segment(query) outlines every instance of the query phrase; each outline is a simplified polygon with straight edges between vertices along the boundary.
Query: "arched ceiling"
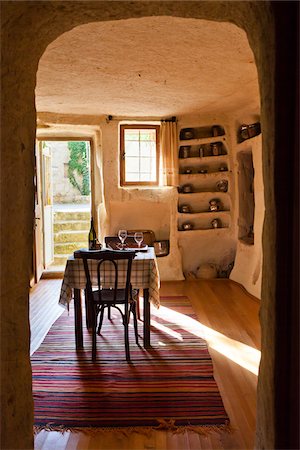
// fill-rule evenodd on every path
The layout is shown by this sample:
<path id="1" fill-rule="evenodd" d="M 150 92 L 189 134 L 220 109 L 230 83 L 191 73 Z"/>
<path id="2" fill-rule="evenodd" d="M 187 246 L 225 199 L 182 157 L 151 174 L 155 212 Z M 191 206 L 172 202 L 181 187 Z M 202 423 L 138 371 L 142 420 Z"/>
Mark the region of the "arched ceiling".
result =
<path id="1" fill-rule="evenodd" d="M 248 113 L 259 114 L 259 95 L 256 65 L 245 32 L 231 23 L 169 17 L 149 17 L 147 18 L 91 23 L 77 27 L 62 35 L 50 44 L 41 58 L 37 75 L 36 100 L 37 111 L 65 114 L 126 116 L 127 117 L 162 117 L 182 115 L 190 113 L 227 113 L 247 108 Z"/>

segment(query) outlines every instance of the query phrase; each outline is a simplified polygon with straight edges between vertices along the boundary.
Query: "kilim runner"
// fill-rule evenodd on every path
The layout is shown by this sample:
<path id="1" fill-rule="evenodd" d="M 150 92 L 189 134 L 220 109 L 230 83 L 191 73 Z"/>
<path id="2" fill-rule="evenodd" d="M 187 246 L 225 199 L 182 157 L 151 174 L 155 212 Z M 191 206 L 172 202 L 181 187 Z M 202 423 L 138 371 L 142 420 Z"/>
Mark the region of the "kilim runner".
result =
<path id="1" fill-rule="evenodd" d="M 220 428 L 226 429 L 229 421 L 216 383 L 213 376 L 213 366 L 205 340 L 201 338 L 201 325 L 196 319 L 187 296 L 161 297 L 161 306 L 157 311 L 154 307 L 151 322 L 151 349 L 145 350 L 140 339 L 140 347 L 135 344 L 132 318 L 130 329 L 130 343 L 131 363 L 125 361 L 124 330 L 118 311 L 112 310 L 112 320 L 104 319 L 101 336 L 97 336 L 97 360 L 94 364 L 91 360 L 91 336 L 88 330 L 84 329 L 84 350 L 75 351 L 73 311 L 68 315 L 67 311 L 54 323 L 41 346 L 32 356 L 33 390 L 35 418 L 35 429 L 77 429 L 88 427 L 105 429 L 127 427 L 133 429 L 149 428 L 177 430 L 192 429 L 196 431 Z M 142 322 L 139 322 L 139 333 L 142 337 Z"/>

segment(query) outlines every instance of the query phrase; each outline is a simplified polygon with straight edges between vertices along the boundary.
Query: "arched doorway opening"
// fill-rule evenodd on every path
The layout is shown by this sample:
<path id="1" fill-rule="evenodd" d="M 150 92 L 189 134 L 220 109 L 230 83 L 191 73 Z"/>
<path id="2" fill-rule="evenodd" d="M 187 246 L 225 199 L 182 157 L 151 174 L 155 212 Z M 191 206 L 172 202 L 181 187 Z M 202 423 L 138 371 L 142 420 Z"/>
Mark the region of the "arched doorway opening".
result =
<path id="1" fill-rule="evenodd" d="M 231 24 L 193 19 L 154 17 L 104 23 L 98 22 L 80 26 L 62 35 L 49 45 L 40 60 L 37 76 L 36 100 L 39 122 L 38 133 L 57 131 L 57 124 L 70 127 L 83 126 L 86 121 L 99 123 L 105 143 L 99 154 L 106 168 L 104 175 L 106 209 L 108 216 L 115 216 L 117 211 L 110 211 L 110 198 L 116 199 L 120 194 L 118 183 L 108 185 L 108 180 L 118 180 L 117 168 L 109 166 L 109 159 L 118 160 L 116 122 L 140 115 L 145 119 L 160 119 L 176 112 L 179 128 L 192 121 L 204 125 L 213 122 L 225 122 L 228 141 L 231 168 L 233 173 L 238 151 L 236 136 L 238 124 L 256 121 L 259 116 L 259 96 L 256 70 L 253 56 L 244 31 Z M 237 233 L 237 229 L 233 226 L 223 232 L 221 245 L 228 239 L 236 252 Z M 189 260 L 190 249 L 185 252 L 185 245 L 198 245 L 194 240 L 181 243 L 184 252 L 185 264 L 193 265 Z M 256 172 L 261 174 L 261 143 L 256 158 Z M 261 237 L 256 231 L 257 252 L 261 252 Z M 237 211 L 231 210 L 232 224 L 238 223 Z M 106 152 L 110 140 L 115 142 L 115 148 Z M 244 262 L 239 261 L 234 272 L 239 273 Z M 109 111 L 114 121 L 108 121 L 104 114 Z M 150 58 L 155 48 L 155 69 Z M 133 192 L 127 211 L 135 200 Z M 145 83 L 141 88 L 141 78 L 147 78 Z M 236 90 L 237 81 L 241 86 L 241 90 Z M 246 274 L 244 278 L 252 279 L 252 275 Z M 99 204 L 94 204 L 94 210 L 98 210 Z M 206 234 L 205 240 L 206 252 L 208 238 Z M 231 187 L 236 183 L 234 174 Z M 128 54 L 126 59 L 123 54 L 125 49 Z M 122 35 L 122 47 L 118 37 Z M 186 55 L 192 55 L 186 63 Z M 197 254 L 204 253 L 201 247 Z M 88 71 L 84 72 L 84 67 L 89 67 Z M 84 104 L 84 114 L 80 113 Z M 259 220 L 263 223 L 263 213 Z M 232 194 L 233 205 L 236 200 Z M 168 60 L 169 53 L 174 55 Z M 188 69 L 183 70 L 184 63 Z M 138 192 L 139 201 L 142 195 Z M 257 208 L 260 202 L 256 199 Z M 142 52 L 143 58 L 138 58 Z"/>
<path id="2" fill-rule="evenodd" d="M 263 329 L 263 359 L 261 367 L 259 398 L 258 446 L 274 448 L 275 436 L 280 434 L 281 427 L 275 428 L 279 414 L 274 406 L 275 395 L 274 380 L 274 355 L 276 355 L 276 368 L 283 358 L 274 339 L 277 316 L 280 312 L 279 301 L 284 290 L 276 281 L 281 269 L 288 260 L 288 254 L 281 246 L 277 247 L 277 260 L 276 264 L 275 237 L 277 227 L 287 231 L 284 224 L 278 225 L 273 188 L 276 184 L 274 178 L 274 162 L 284 161 L 274 149 L 275 138 L 280 147 L 284 144 L 283 135 L 274 127 L 275 119 L 289 137 L 288 124 L 279 111 L 275 109 L 273 72 L 275 61 L 275 51 L 280 47 L 282 60 L 288 61 L 284 51 L 291 47 L 285 46 L 280 32 L 285 33 L 284 18 L 280 18 L 280 7 L 274 12 L 268 3 L 245 3 L 237 5 L 233 2 L 226 5 L 226 11 L 220 9 L 220 5 L 213 2 L 207 7 L 206 3 L 191 5 L 184 2 L 160 3 L 157 10 L 157 2 L 148 4 L 120 3 L 117 10 L 112 11 L 110 2 L 101 5 L 101 9 L 93 2 L 63 4 L 57 3 L 30 4 L 18 4 L 14 10 L 11 5 L 5 5 L 4 39 L 7 45 L 3 54 L 3 62 L 11 69 L 3 74 L 3 105 L 6 114 L 3 123 L 3 139 L 7 150 L 2 161 L 6 171 L 5 192 L 10 193 L 2 199 L 6 214 L 3 232 L 10 244 L 4 271 L 6 286 L 15 285 L 14 293 L 10 290 L 10 303 L 6 305 L 5 314 L 16 322 L 17 335 L 14 339 L 11 350 L 15 356 L 11 361 L 5 352 L 6 374 L 4 379 L 5 405 L 14 404 L 16 413 L 12 415 L 12 408 L 7 407 L 3 440 L 7 447 L 32 447 L 32 436 L 31 431 L 32 415 L 28 414 L 31 405 L 30 370 L 28 351 L 29 329 L 23 318 L 28 316 L 28 272 L 19 270 L 20 276 L 16 286 L 13 274 L 24 262 L 28 268 L 31 263 L 32 239 L 33 158 L 32 151 L 36 125 L 34 105 L 35 76 L 39 58 L 49 43 L 59 35 L 75 26 L 92 21 L 153 15 L 169 15 L 200 18 L 221 21 L 232 21 L 246 30 L 255 56 L 258 69 L 262 102 L 262 126 L 265 136 L 264 145 L 264 172 L 266 183 L 266 213 L 264 243 L 264 255 L 263 306 L 261 314 Z M 280 79 L 296 82 L 290 73 L 282 74 L 277 66 L 275 85 L 279 92 Z M 8 237 L 18 215 L 20 222 L 13 243 Z M 294 19 L 298 13 L 291 7 L 285 17 L 291 20 L 296 30 Z M 281 198 L 289 213 L 290 199 L 282 191 Z M 273 14 L 276 18 L 275 31 L 282 43 L 275 44 Z M 6 320 L 4 332 L 9 337 L 11 320 Z M 292 184 L 288 177 L 289 164 L 282 167 L 290 187 Z M 16 84 L 10 81 L 18 81 L 21 95 L 16 96 Z M 17 262 L 16 255 L 22 253 L 22 263 Z M 17 376 L 15 382 L 11 383 L 14 378 L 8 375 L 13 373 Z M 279 95 L 280 101 L 284 104 L 288 101 Z M 280 376 L 276 380 L 276 387 L 280 386 Z M 23 423 L 22 427 L 17 428 L 16 423 Z M 16 171 L 21 175 L 15 180 Z M 24 235 L 31 237 L 24 241 Z M 19 428 L 19 434 L 12 432 Z M 286 336 L 290 335 L 286 326 Z M 20 408 L 21 403 L 27 407 Z"/>

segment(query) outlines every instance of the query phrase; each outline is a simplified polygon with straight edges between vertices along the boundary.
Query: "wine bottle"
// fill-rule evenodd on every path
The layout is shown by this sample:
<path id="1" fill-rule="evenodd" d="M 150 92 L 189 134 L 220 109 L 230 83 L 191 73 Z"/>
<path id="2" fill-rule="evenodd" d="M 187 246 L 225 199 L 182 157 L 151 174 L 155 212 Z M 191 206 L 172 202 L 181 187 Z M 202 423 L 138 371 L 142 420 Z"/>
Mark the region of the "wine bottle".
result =
<path id="1" fill-rule="evenodd" d="M 93 250 L 96 249 L 96 240 L 97 240 L 95 228 L 94 229 L 93 217 L 91 217 L 91 224 L 89 233 L 88 238 L 89 250 Z"/>

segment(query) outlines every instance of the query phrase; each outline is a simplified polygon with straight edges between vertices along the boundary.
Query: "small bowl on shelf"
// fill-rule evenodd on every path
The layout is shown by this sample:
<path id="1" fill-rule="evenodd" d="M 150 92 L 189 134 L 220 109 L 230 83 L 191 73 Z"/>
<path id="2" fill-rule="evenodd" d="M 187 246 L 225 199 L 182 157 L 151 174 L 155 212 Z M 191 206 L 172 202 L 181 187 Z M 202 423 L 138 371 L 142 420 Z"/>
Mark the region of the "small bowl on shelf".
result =
<path id="1" fill-rule="evenodd" d="M 194 131 L 191 129 L 185 129 L 182 133 L 183 139 L 193 139 L 194 137 Z"/>
<path id="2" fill-rule="evenodd" d="M 217 182 L 216 185 L 217 190 L 221 192 L 227 192 L 228 188 L 228 181 L 226 180 L 221 180 Z"/>
<path id="3" fill-rule="evenodd" d="M 193 224 L 190 222 L 186 222 L 182 224 L 182 229 L 185 231 L 192 230 L 193 228 Z"/>
<path id="4" fill-rule="evenodd" d="M 217 199 L 211 199 L 209 202 L 209 211 L 216 211 L 220 210 L 220 201 Z"/>
<path id="5" fill-rule="evenodd" d="M 189 205 L 185 204 L 181 205 L 179 209 L 181 213 L 191 213 L 191 209 Z"/>
<path id="6" fill-rule="evenodd" d="M 216 218 L 212 220 L 211 223 L 212 228 L 222 228 L 222 224 L 220 219 Z"/>
<path id="7" fill-rule="evenodd" d="M 185 193 L 192 193 L 193 191 L 193 186 L 190 184 L 185 184 L 187 185 L 183 185 L 182 188 L 182 192 Z"/>

